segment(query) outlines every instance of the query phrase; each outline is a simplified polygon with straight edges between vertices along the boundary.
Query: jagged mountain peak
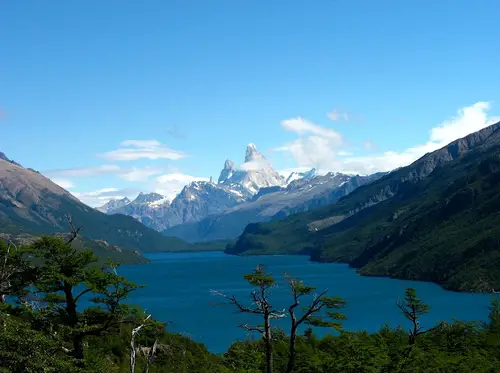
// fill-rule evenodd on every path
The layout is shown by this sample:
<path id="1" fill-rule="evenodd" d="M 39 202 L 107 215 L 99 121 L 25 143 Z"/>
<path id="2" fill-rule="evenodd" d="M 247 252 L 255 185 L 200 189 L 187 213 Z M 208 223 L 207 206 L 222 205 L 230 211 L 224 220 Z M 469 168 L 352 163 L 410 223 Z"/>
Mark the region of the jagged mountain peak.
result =
<path id="1" fill-rule="evenodd" d="M 248 196 L 256 194 L 260 188 L 265 187 L 280 186 L 284 185 L 284 178 L 278 174 L 266 160 L 266 159 L 257 149 L 255 144 L 251 143 L 247 145 L 245 155 L 245 162 L 240 166 L 236 168 L 233 161 L 227 160 L 218 180 L 218 184 L 222 184 L 233 190 Z"/>
<path id="2" fill-rule="evenodd" d="M 227 159 L 224 164 L 224 168 L 227 169 L 234 169 L 235 167 L 235 165 L 233 161 L 229 159 Z"/>
<path id="3" fill-rule="evenodd" d="M 256 145 L 253 143 L 249 143 L 247 146 L 245 156 L 245 163 L 261 160 L 265 159 L 265 158 L 257 149 Z"/>
<path id="4" fill-rule="evenodd" d="M 157 202 L 166 202 L 166 197 L 158 193 L 153 193 L 155 192 L 149 193 L 145 193 L 141 192 L 133 202 L 133 203 L 138 204 L 145 204 L 143 203 L 149 204 Z"/>
<path id="5" fill-rule="evenodd" d="M 224 164 L 224 167 L 220 174 L 219 178 L 218 179 L 218 184 L 223 183 L 227 180 L 231 178 L 235 171 L 235 165 L 233 161 L 229 159 L 227 159 Z"/>
<path id="6" fill-rule="evenodd" d="M 103 206 L 96 208 L 99 211 L 106 213 L 108 213 L 112 211 L 120 208 L 127 205 L 132 202 L 126 197 L 125 198 L 119 199 L 112 199 L 103 205 Z"/>
<path id="7" fill-rule="evenodd" d="M 286 184 L 287 185 L 291 183 L 292 181 L 300 179 L 310 179 L 316 176 L 317 176 L 317 172 L 316 168 L 312 168 L 311 170 L 303 172 L 297 172 L 295 171 L 291 173 L 290 174 L 286 179 L 285 185 Z"/>

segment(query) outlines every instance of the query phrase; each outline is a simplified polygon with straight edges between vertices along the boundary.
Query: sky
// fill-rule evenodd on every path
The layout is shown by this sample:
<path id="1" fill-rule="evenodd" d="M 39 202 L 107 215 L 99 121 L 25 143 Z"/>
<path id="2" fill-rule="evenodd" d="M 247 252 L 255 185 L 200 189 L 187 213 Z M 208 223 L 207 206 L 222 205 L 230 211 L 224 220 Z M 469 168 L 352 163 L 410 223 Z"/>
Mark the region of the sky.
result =
<path id="1" fill-rule="evenodd" d="M 278 171 L 283 173 L 315 167 L 320 170 L 366 174 L 407 165 L 426 153 L 500 120 L 500 32 L 497 25 L 500 4 L 499 0 L 311 0 L 149 0 L 140 2 L 131 0 L 45 1 L 3 1 L 0 7 L 0 151 L 27 167 L 38 170 L 91 206 L 101 205 L 113 197 L 135 197 L 138 192 L 159 192 L 172 197 L 189 181 L 217 178 L 227 158 L 239 165 L 243 162 L 247 143 L 254 143 Z"/>

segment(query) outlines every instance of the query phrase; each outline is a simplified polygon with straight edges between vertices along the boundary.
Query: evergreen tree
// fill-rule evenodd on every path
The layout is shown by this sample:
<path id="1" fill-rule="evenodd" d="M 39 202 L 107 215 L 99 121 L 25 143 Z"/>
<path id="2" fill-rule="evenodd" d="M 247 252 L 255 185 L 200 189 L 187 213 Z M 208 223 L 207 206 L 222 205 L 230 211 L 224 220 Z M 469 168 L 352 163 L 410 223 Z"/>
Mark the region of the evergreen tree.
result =
<path id="1" fill-rule="evenodd" d="M 34 278 L 36 275 L 34 268 L 30 265 L 29 256 L 31 251 L 29 247 L 25 246 L 21 246 L 19 247 L 14 244 L 9 242 L 8 244 L 3 241 L 0 241 L 0 303 L 5 303 L 7 296 L 14 296 L 19 298 L 26 294 L 27 292 L 26 288 Z"/>
<path id="2" fill-rule="evenodd" d="M 266 360 L 266 373 L 273 373 L 273 350 L 271 326 L 271 320 L 284 317 L 285 313 L 274 308 L 269 299 L 270 291 L 276 285 L 274 277 L 267 273 L 266 274 L 264 265 L 258 265 L 256 269 L 250 274 L 244 276 L 248 283 L 257 289 L 252 291 L 250 295 L 252 302 L 252 306 L 246 306 L 233 296 L 226 295 L 216 291 L 215 294 L 223 297 L 230 301 L 229 303 L 235 305 L 241 312 L 260 315 L 263 319 L 263 325 L 255 326 L 245 324 L 240 326 L 246 330 L 259 332 L 263 337 L 265 346 Z"/>
<path id="3" fill-rule="evenodd" d="M 326 297 L 327 289 L 318 295 L 314 295 L 312 302 L 305 307 L 301 316 L 297 316 L 296 309 L 300 304 L 302 298 L 309 295 L 313 294 L 316 288 L 311 286 L 304 285 L 303 281 L 288 277 L 288 282 L 293 298 L 293 302 L 289 307 L 288 311 L 290 316 L 291 322 L 289 341 L 289 353 L 286 373 L 290 373 L 294 370 L 296 355 L 296 345 L 297 331 L 300 325 L 304 324 L 323 327 L 330 327 L 339 332 L 342 328 L 341 321 L 346 319 L 345 315 L 337 310 L 345 307 L 347 302 L 337 297 Z M 322 310 L 327 310 L 325 314 L 320 314 Z"/>
<path id="4" fill-rule="evenodd" d="M 424 303 L 421 299 L 417 297 L 416 289 L 412 288 L 407 288 L 405 292 L 405 296 L 404 301 L 398 302 L 398 306 L 402 312 L 405 317 L 410 321 L 412 325 L 409 331 L 408 337 L 408 341 L 410 345 L 414 345 L 418 336 L 427 333 L 444 325 L 442 322 L 437 326 L 431 329 L 424 330 L 420 323 L 420 317 L 425 314 L 429 312 L 430 308 L 428 304 Z"/>
<path id="5" fill-rule="evenodd" d="M 61 238 L 51 237 L 43 237 L 33 244 L 33 254 L 41 263 L 39 267 L 39 275 L 34 284 L 38 292 L 42 294 L 41 302 L 47 306 L 43 310 L 44 317 L 54 326 L 59 327 L 64 334 L 70 339 L 72 346 L 71 353 L 75 358 L 80 360 L 84 358 L 84 339 L 88 336 L 98 336 L 132 317 L 138 311 L 122 302 L 138 287 L 116 273 L 117 263 L 110 263 L 101 268 L 96 265 L 98 259 L 90 250 L 76 251 L 71 245 L 71 241 L 65 241 Z M 80 311 L 79 307 L 85 295 L 93 306 Z"/>

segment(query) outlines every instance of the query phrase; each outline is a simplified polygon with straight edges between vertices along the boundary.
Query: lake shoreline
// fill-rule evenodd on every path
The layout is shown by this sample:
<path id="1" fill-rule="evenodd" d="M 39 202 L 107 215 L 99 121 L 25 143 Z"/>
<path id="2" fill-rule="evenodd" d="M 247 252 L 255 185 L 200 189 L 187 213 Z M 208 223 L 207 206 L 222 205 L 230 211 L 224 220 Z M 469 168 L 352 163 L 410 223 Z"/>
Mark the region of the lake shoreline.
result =
<path id="1" fill-rule="evenodd" d="M 219 250 L 195 252 L 156 252 L 144 253 L 151 263 L 146 266 L 130 265 L 123 266 L 120 273 L 132 282 L 146 286 L 135 292 L 129 301 L 133 304 L 140 304 L 157 319 L 168 323 L 167 329 L 171 332 L 188 335 L 194 340 L 205 344 L 210 351 L 216 353 L 225 351 L 233 341 L 245 339 L 245 332 L 237 326 L 253 320 L 246 315 L 238 313 L 230 306 L 213 306 L 218 301 L 209 290 L 214 289 L 247 301 L 251 288 L 242 277 L 260 264 L 264 264 L 277 280 L 279 286 L 273 294 L 273 304 L 278 308 L 287 307 L 290 300 L 284 273 L 303 280 L 307 285 L 314 286 L 319 290 L 330 289 L 329 294 L 347 300 L 345 329 L 350 331 L 363 330 L 375 332 L 388 322 L 393 328 L 406 322 L 397 307 L 397 301 L 403 299 L 406 287 L 416 288 L 419 297 L 431 306 L 431 311 L 423 321 L 424 327 L 431 327 L 441 321 L 451 321 L 455 319 L 465 321 L 486 320 L 491 299 L 486 294 L 449 291 L 432 282 L 410 281 L 375 275 L 371 280 L 361 275 L 346 263 L 311 261 L 308 255 L 231 255 Z M 287 320 L 277 322 L 277 326 L 288 328 Z M 327 330 L 317 330 L 318 336 L 327 335 Z M 221 333 L 214 335 L 213 328 L 215 324 Z M 372 310 L 367 316 L 365 309 Z"/>
<path id="2" fill-rule="evenodd" d="M 446 282 L 440 282 L 426 279 L 414 278 L 408 278 L 389 274 L 385 275 L 384 274 L 360 272 L 361 267 L 354 267 L 349 262 L 341 261 L 319 260 L 314 258 L 309 254 L 303 254 L 299 253 L 295 254 L 246 254 L 239 254 L 223 251 L 227 255 L 231 255 L 244 257 L 273 256 L 307 256 L 311 262 L 326 264 L 345 264 L 351 269 L 355 270 L 356 274 L 363 277 L 386 278 L 397 280 L 404 280 L 435 284 L 439 286 L 444 290 L 456 293 L 473 294 L 496 294 L 494 288 L 490 291 L 484 291 L 473 289 L 459 289 L 452 286 L 447 286 Z"/>

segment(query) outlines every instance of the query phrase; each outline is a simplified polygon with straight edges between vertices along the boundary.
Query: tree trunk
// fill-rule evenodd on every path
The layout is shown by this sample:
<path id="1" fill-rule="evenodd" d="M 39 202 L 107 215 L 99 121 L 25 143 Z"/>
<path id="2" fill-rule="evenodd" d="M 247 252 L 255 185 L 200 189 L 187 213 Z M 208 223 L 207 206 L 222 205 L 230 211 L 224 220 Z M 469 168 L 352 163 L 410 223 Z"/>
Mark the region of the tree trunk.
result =
<path id="1" fill-rule="evenodd" d="M 292 320 L 293 324 L 291 328 L 289 344 L 289 353 L 288 362 L 286 370 L 286 373 L 292 373 L 294 368 L 296 351 L 295 349 L 296 337 L 297 326 L 295 324 L 295 320 Z"/>
<path id="2" fill-rule="evenodd" d="M 68 324 L 72 329 L 76 328 L 78 321 L 77 306 L 73 296 L 73 286 L 65 282 L 64 285 L 64 290 L 66 301 L 66 310 L 68 318 Z M 83 344 L 83 336 L 79 333 L 75 333 L 72 335 L 73 351 L 73 356 L 77 359 L 84 359 Z"/>
<path id="3" fill-rule="evenodd" d="M 83 346 L 83 338 L 80 334 L 76 334 L 78 335 L 73 336 L 73 356 L 77 359 L 82 360 L 84 359 Z"/>
<path id="4" fill-rule="evenodd" d="M 270 320 L 270 315 L 265 313 L 264 318 L 264 326 L 265 334 L 264 341 L 265 339 L 266 359 L 266 372 L 268 373 L 272 373 L 273 371 L 273 366 L 272 343 L 271 329 Z"/>

